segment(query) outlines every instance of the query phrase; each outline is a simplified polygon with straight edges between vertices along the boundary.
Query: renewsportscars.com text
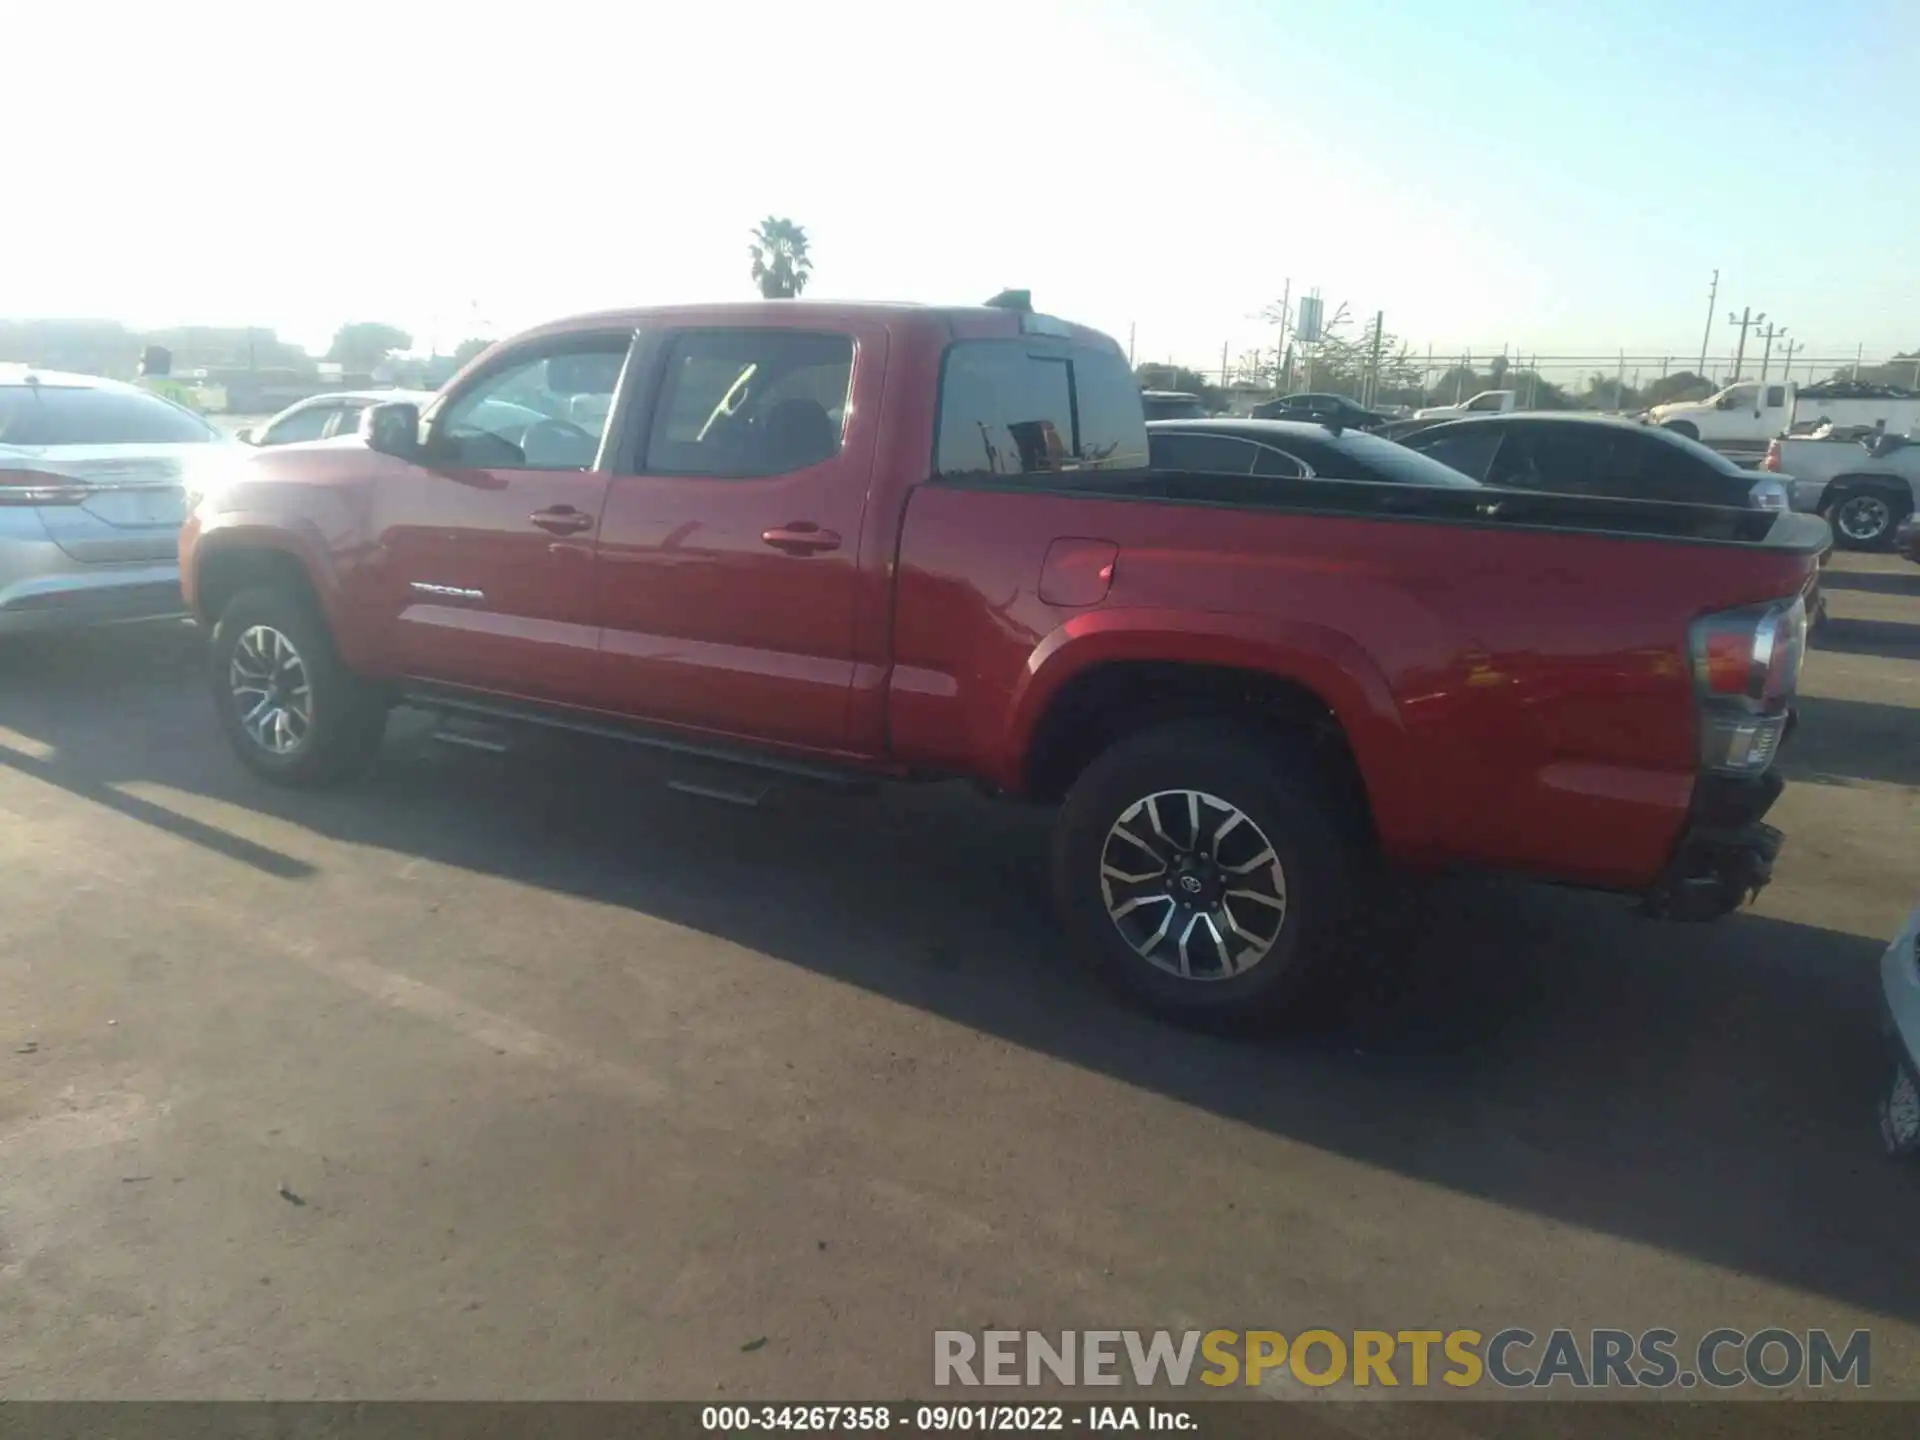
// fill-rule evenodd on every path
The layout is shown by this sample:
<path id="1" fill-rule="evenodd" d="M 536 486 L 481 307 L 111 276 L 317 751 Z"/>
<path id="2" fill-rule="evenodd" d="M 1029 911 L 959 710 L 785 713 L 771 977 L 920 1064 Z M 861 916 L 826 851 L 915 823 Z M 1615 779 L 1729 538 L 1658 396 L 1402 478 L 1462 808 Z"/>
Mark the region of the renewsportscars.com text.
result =
<path id="1" fill-rule="evenodd" d="M 1513 1326 L 1487 1335 L 1475 1330 L 1249 1331 L 1145 1331 L 1135 1330 L 934 1332 L 934 1384 L 943 1387 L 1070 1385 L 1254 1386 L 1283 1377 L 1309 1386 L 1406 1387 L 1611 1390 L 1623 1389 L 1870 1386 L 1871 1332 L 1856 1329 L 1841 1339 L 1824 1330 L 1717 1328 L 1687 1343 L 1674 1330 L 1552 1329 L 1543 1334 Z"/>

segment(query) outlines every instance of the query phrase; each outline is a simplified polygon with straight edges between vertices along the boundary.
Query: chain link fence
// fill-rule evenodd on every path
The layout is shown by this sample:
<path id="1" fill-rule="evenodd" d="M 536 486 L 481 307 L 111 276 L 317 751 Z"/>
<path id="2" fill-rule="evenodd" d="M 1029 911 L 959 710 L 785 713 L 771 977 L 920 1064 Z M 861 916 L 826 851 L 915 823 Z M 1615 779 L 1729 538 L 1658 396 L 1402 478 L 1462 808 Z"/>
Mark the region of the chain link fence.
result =
<path id="1" fill-rule="evenodd" d="M 1747 350 L 1701 355 L 1598 349 L 1539 354 L 1495 346 L 1412 348 L 1375 357 L 1363 342 L 1316 354 L 1311 347 L 1298 347 L 1279 362 L 1279 385 L 1275 384 L 1276 350 L 1244 350 L 1235 358 L 1224 347 L 1221 361 L 1211 366 L 1154 366 L 1167 372 L 1182 371 L 1228 396 L 1232 408 L 1241 409 L 1273 394 L 1312 390 L 1338 393 L 1383 406 L 1457 403 L 1487 389 L 1516 389 L 1518 404 L 1533 408 L 1583 408 L 1630 411 L 1671 400 L 1702 397 L 1738 379 L 1806 384 L 1841 377 L 1920 390 L 1920 356 L 1876 354 L 1861 346 L 1849 351 L 1747 345 Z"/>

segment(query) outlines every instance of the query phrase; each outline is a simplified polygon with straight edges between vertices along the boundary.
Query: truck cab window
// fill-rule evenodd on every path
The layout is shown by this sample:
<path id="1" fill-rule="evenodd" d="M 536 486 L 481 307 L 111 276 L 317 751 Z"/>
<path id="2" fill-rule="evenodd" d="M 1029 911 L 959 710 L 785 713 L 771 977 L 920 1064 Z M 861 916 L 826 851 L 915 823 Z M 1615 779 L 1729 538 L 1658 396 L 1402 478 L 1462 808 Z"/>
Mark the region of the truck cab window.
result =
<path id="1" fill-rule="evenodd" d="M 960 342 L 949 349 L 943 375 L 935 465 L 939 475 L 1011 476 L 1145 468 L 1148 463 L 1146 430 L 1138 389 L 1121 356 L 1087 347 L 1031 347 L 1027 341 Z"/>
<path id="2" fill-rule="evenodd" d="M 1782 408 L 1785 404 L 1785 387 L 1781 385 L 1769 385 L 1766 390 L 1766 408 Z"/>
<path id="3" fill-rule="evenodd" d="M 1480 412 L 1500 412 L 1505 396 L 1497 392 L 1489 392 L 1475 397 L 1466 407 L 1467 411 Z"/>
<path id="4" fill-rule="evenodd" d="M 736 330 L 687 333 L 675 340 L 644 452 L 644 472 L 724 478 L 747 478 L 787 473 L 826 461 L 840 452 L 854 359 L 854 342 L 849 335 L 783 330 Z"/>

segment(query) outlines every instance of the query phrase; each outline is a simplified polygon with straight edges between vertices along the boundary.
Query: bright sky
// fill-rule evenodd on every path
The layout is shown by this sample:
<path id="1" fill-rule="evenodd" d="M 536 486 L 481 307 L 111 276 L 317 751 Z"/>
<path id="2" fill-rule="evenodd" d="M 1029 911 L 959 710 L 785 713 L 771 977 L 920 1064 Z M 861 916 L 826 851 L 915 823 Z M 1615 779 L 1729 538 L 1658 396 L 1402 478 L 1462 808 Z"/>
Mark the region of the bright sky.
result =
<path id="1" fill-rule="evenodd" d="M 1254 316 L 1290 280 L 1435 350 L 1699 351 L 1711 271 L 1722 272 L 1715 350 L 1731 350 L 1727 309 L 1762 308 L 1820 356 L 1920 346 L 1920 0 L 1448 0 L 967 0 L 742 0 L 516 5 L 198 0 L 182 5 L 5 2 L 8 210 L 0 314 L 263 325 L 317 346 L 345 319 L 389 319 L 448 349 L 481 319 L 493 334 L 582 308 L 749 296 L 747 232 L 768 213 L 806 226 L 816 262 L 811 296 L 975 302 L 1008 285 L 1032 289 L 1037 307 L 1136 339 L 1138 357 L 1210 365 L 1270 337 Z"/>

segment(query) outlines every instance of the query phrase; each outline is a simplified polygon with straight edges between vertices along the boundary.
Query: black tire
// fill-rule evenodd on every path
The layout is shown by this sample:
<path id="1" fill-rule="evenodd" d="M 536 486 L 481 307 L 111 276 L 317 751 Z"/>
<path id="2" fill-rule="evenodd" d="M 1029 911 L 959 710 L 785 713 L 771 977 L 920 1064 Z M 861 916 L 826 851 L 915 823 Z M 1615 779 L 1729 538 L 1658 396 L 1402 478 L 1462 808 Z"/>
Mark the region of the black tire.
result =
<path id="1" fill-rule="evenodd" d="M 261 776 L 286 786 L 309 787 L 342 782 L 364 771 L 376 755 L 384 733 L 389 703 L 381 689 L 351 672 L 338 657 L 328 626 L 311 598 L 279 588 L 253 588 L 236 595 L 216 621 L 209 649 L 209 681 L 221 726 L 242 761 Z M 248 636 L 263 630 L 280 635 L 289 642 L 307 686 L 308 722 L 299 741 L 278 752 L 249 729 L 244 719 L 243 701 L 235 695 L 234 662 Z"/>
<path id="2" fill-rule="evenodd" d="M 1662 428 L 1692 440 L 1699 440 L 1698 427 L 1691 422 L 1682 420 L 1662 423 Z"/>
<path id="3" fill-rule="evenodd" d="M 1073 786 L 1055 827 L 1053 868 L 1057 904 L 1075 949 L 1097 974 L 1125 995 L 1169 1019 L 1235 1027 L 1274 1021 L 1300 999 L 1333 955 L 1350 910 L 1360 871 L 1360 817 L 1281 743 L 1217 721 L 1182 721 L 1135 733 L 1096 758 Z M 1185 978 L 1153 963 L 1121 931 L 1121 922 L 1109 913 L 1109 892 L 1103 869 L 1117 857 L 1113 827 L 1146 797 L 1172 791 L 1197 791 L 1237 809 L 1261 834 L 1251 841 L 1222 842 L 1214 856 L 1226 865 L 1228 844 L 1266 842 L 1278 860 L 1286 902 L 1269 949 L 1238 973 Z M 1219 955 L 1202 934 L 1194 945 L 1194 971 Z M 1193 831 L 1185 816 L 1163 817 L 1176 842 Z M 1239 901 L 1257 932 L 1269 908 Z M 1165 890 L 1173 894 L 1177 883 L 1170 868 Z"/>
<path id="4" fill-rule="evenodd" d="M 1910 498 L 1897 495 L 1878 486 L 1836 481 L 1829 489 L 1820 512 L 1830 521 L 1836 547 L 1859 552 L 1876 552 L 1888 547 L 1901 523 L 1911 511 Z M 1848 507 L 1860 508 L 1869 504 L 1882 523 L 1870 531 L 1849 519 Z"/>

